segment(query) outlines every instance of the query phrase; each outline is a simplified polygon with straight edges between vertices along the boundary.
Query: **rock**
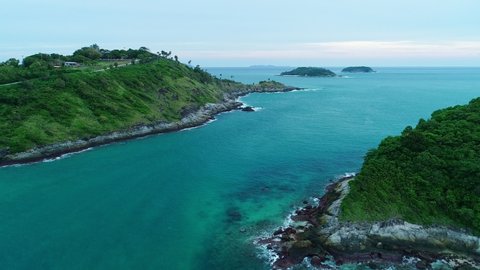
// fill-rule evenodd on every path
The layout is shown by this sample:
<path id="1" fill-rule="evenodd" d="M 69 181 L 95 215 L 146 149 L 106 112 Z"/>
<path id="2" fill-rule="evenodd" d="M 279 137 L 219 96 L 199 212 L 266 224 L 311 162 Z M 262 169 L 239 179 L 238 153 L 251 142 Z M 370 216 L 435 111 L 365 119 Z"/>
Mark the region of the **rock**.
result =
<path id="1" fill-rule="evenodd" d="M 311 258 L 310 263 L 314 266 L 319 267 L 317 266 L 321 266 L 321 265 L 326 259 L 327 258 L 316 256 L 316 255 Z"/>
<path id="2" fill-rule="evenodd" d="M 295 248 L 302 248 L 300 249 L 308 248 L 312 246 L 312 242 L 309 240 L 300 240 L 302 241 L 298 241 L 294 242 L 292 247 Z"/>
<path id="3" fill-rule="evenodd" d="M 289 262 L 288 267 L 302 262 L 305 257 L 309 257 L 312 263 L 320 263 L 321 251 L 325 251 L 325 256 L 331 255 L 338 265 L 354 261 L 362 263 L 378 263 L 378 269 L 383 269 L 384 262 L 401 263 L 403 256 L 418 258 L 417 269 L 429 269 L 432 262 L 445 258 L 444 250 L 456 251 L 467 255 L 478 256 L 480 252 L 480 238 L 463 231 L 458 231 L 439 226 L 423 226 L 409 223 L 400 219 L 394 219 L 376 222 L 355 223 L 347 222 L 341 223 L 338 218 L 341 201 L 349 191 L 348 183 L 351 179 L 346 179 L 340 182 L 332 184 L 327 187 L 325 195 L 321 198 L 318 206 L 313 207 L 305 200 L 303 208 L 297 209 L 290 219 L 295 222 L 291 225 L 298 230 L 288 228 L 277 230 L 274 234 L 282 236 L 282 241 L 278 241 L 278 236 L 271 242 L 274 250 L 284 262 Z M 469 267 L 472 263 L 457 263 L 455 267 L 464 266 Z M 285 253 L 277 252 L 284 249 Z"/>
<path id="4" fill-rule="evenodd" d="M 10 150 L 8 147 L 6 148 L 1 148 L 0 151 L 0 159 L 4 157 L 9 154 Z"/>
<path id="5" fill-rule="evenodd" d="M 281 237 L 281 241 L 284 242 L 288 242 L 292 240 L 292 239 L 289 235 L 285 234 L 284 233 Z"/>
<path id="6" fill-rule="evenodd" d="M 228 222 L 237 222 L 241 220 L 242 218 L 242 216 L 239 210 L 235 207 L 230 207 L 232 208 L 228 208 L 226 212 Z"/>
<path id="7" fill-rule="evenodd" d="M 249 106 L 248 106 L 241 108 L 242 111 L 247 112 L 254 112 L 255 111 L 253 107 Z"/>
<path id="8" fill-rule="evenodd" d="M 427 269 L 428 266 L 426 262 L 422 260 L 421 260 L 419 261 L 415 264 L 415 267 L 418 269 Z"/>
<path id="9" fill-rule="evenodd" d="M 371 269 L 379 269 L 379 265 L 377 263 L 373 262 L 369 262 L 365 265 L 367 266 Z"/>
<path id="10" fill-rule="evenodd" d="M 285 229 L 284 232 L 286 234 L 295 234 L 296 232 L 296 230 L 290 227 L 289 227 Z"/>

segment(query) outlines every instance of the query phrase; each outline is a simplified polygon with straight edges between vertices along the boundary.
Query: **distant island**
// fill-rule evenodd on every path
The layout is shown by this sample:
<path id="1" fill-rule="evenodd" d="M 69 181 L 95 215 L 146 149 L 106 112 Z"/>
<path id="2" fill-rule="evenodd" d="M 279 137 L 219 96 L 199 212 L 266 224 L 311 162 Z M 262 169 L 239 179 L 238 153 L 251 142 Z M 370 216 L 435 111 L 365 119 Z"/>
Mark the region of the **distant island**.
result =
<path id="1" fill-rule="evenodd" d="M 290 75 L 300 76 L 311 77 L 335 77 L 336 75 L 335 73 L 329 70 L 324 68 L 312 67 L 299 67 L 289 71 L 283 72 L 280 74 L 281 76 Z"/>
<path id="2" fill-rule="evenodd" d="M 375 72 L 372 68 L 365 66 L 354 66 L 352 67 L 348 67 L 343 69 L 342 72 L 347 73 L 368 73 Z"/>
<path id="3" fill-rule="evenodd" d="M 480 166 L 480 97 L 471 101 L 468 105 L 452 107 L 434 112 L 430 120 L 421 119 L 416 127 L 406 127 L 400 136 L 384 138 L 377 149 L 368 152 L 360 173 L 348 175 L 328 186 L 325 195 L 318 199 L 318 205 L 311 205 L 305 200 L 306 206 L 298 210 L 290 217 L 291 225 L 276 231 L 271 238 L 261 239 L 259 243 L 274 251 L 279 257 L 274 263 L 275 269 L 285 269 L 301 262 L 307 257 L 312 265 L 320 267 L 332 257 L 338 264 L 363 262 L 373 269 L 386 269 L 391 262 L 401 264 L 405 257 L 411 258 L 417 269 L 431 269 L 431 264 L 440 259 L 451 265 L 453 269 L 480 269 Z"/>
<path id="4" fill-rule="evenodd" d="M 166 51 L 154 53 L 145 48 L 122 50 L 110 50 L 99 48 L 96 44 L 76 50 L 73 55 L 45 54 L 41 53 L 25 57 L 22 62 L 12 58 L 0 64 L 0 165 L 30 162 L 53 157 L 99 145 L 156 133 L 173 131 L 203 124 L 218 113 L 239 108 L 243 105 L 235 99 L 240 96 L 255 92 L 266 92 L 287 91 L 295 89 L 273 81 L 263 81 L 256 84 L 244 84 L 230 80 L 220 79 L 208 73 L 198 66 L 187 65 L 180 62 L 178 56 Z"/>
<path id="5" fill-rule="evenodd" d="M 251 68 L 266 69 L 275 68 L 291 68 L 290 66 L 286 66 L 270 65 L 252 65 L 248 67 Z"/>

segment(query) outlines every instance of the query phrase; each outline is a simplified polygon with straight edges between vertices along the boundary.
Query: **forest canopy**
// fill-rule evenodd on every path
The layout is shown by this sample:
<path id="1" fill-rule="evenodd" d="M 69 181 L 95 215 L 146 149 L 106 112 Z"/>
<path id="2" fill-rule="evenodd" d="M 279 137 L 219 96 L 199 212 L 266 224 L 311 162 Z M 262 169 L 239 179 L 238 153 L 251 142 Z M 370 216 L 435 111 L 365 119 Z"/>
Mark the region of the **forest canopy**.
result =
<path id="1" fill-rule="evenodd" d="M 422 119 L 415 128 L 407 127 L 400 136 L 385 138 L 378 148 L 369 152 L 366 156 L 364 164 L 356 180 L 351 182 L 351 191 L 342 203 L 342 219 L 353 221 L 374 221 L 392 218 L 400 218 L 413 223 L 424 224 L 439 224 L 472 230 L 475 234 L 480 234 L 480 97 L 471 101 L 468 105 L 452 107 L 434 112 L 430 120 L 426 121 Z"/>

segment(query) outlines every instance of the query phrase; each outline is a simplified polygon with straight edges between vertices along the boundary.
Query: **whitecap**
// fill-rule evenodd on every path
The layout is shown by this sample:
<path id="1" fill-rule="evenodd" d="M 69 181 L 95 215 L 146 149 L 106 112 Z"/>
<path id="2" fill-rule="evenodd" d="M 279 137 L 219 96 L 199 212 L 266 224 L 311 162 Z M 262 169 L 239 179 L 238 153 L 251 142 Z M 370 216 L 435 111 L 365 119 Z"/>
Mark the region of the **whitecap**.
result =
<path id="1" fill-rule="evenodd" d="M 39 162 L 43 162 L 47 163 L 55 161 L 66 158 L 70 157 L 70 156 L 78 154 L 89 151 L 93 149 L 93 147 L 90 147 L 85 149 L 73 152 L 71 152 L 64 154 L 61 155 L 53 158 L 48 158 L 41 161 Z"/>
<path id="2" fill-rule="evenodd" d="M 187 131 L 196 129 L 205 126 L 203 125 L 207 125 L 216 121 L 218 120 L 215 118 L 211 118 L 213 119 L 210 119 L 204 123 L 200 125 L 195 126 L 187 128 L 182 128 L 184 129 L 179 130 L 180 132 L 183 131 Z"/>

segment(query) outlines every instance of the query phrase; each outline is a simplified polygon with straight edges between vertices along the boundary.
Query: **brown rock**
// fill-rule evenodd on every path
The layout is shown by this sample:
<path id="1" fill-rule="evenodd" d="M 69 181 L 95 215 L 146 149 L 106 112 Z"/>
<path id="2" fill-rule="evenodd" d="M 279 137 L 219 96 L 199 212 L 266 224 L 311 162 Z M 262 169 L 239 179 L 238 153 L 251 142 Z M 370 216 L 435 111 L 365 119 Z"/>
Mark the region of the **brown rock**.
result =
<path id="1" fill-rule="evenodd" d="M 312 246 L 312 242 L 309 240 L 300 240 L 302 241 L 297 241 L 293 243 L 293 247 L 296 248 L 308 248 Z"/>
<path id="2" fill-rule="evenodd" d="M 320 257 L 315 255 L 315 256 L 312 257 L 310 262 L 311 262 L 312 265 L 317 267 L 322 265 L 321 264 L 327 259 L 324 257 Z"/>

